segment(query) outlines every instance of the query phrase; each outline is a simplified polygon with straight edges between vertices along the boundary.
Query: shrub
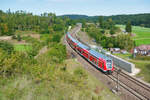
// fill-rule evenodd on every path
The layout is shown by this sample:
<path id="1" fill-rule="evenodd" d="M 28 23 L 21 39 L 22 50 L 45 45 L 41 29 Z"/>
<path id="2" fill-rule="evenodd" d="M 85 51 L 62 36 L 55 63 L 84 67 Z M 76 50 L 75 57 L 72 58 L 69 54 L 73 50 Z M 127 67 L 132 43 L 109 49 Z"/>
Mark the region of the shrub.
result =
<path id="1" fill-rule="evenodd" d="M 79 68 L 77 68 L 76 70 L 75 68 L 74 74 L 79 77 L 81 78 L 85 78 L 86 80 L 87 76 L 87 75 L 83 69 Z"/>
<path id="2" fill-rule="evenodd" d="M 20 35 L 18 33 L 17 38 L 18 39 L 16 40 L 21 41 L 21 39 L 22 39 Z"/>
<path id="3" fill-rule="evenodd" d="M 5 51 L 10 54 L 10 53 L 14 51 L 14 46 L 10 43 L 4 41 L 0 41 L 0 48 L 1 48 Z"/>

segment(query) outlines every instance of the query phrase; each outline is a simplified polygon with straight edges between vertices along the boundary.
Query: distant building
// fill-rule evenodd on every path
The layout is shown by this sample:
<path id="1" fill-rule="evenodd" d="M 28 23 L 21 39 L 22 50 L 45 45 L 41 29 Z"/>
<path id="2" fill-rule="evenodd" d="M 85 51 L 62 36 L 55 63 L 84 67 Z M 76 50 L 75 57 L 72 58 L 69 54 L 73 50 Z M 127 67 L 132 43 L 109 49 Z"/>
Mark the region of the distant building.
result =
<path id="1" fill-rule="evenodd" d="M 121 50 L 120 48 L 111 48 L 109 49 L 111 53 L 120 53 L 124 54 L 129 53 L 125 50 Z"/>
<path id="2" fill-rule="evenodd" d="M 121 52 L 120 48 L 110 48 L 110 52 L 113 53 L 120 53 Z"/>
<path id="3" fill-rule="evenodd" d="M 132 52 L 140 55 L 150 56 L 150 45 L 141 45 L 137 47 L 135 47 L 134 51 L 136 52 Z"/>

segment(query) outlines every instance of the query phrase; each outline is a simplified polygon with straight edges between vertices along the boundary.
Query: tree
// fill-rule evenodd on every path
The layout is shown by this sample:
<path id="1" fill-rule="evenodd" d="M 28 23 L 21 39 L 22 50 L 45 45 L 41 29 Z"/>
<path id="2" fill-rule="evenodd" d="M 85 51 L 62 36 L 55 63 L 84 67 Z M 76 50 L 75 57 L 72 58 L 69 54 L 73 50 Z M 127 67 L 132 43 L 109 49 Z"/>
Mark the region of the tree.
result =
<path id="1" fill-rule="evenodd" d="M 99 16 L 99 24 L 100 28 L 104 28 L 103 25 L 104 24 L 103 21 L 104 23 L 103 16 Z"/>
<path id="2" fill-rule="evenodd" d="M 17 38 L 18 39 L 16 40 L 21 41 L 21 37 L 18 33 Z"/>
<path id="3" fill-rule="evenodd" d="M 0 48 L 9 53 L 9 54 L 14 51 L 14 46 L 11 44 L 7 42 L 1 41 L 0 42 Z"/>
<path id="4" fill-rule="evenodd" d="M 115 30 L 112 28 L 111 30 L 110 28 L 110 33 L 111 35 L 115 34 Z"/>
<path id="5" fill-rule="evenodd" d="M 126 25 L 126 29 L 125 27 L 126 31 L 126 32 L 131 33 L 132 32 L 132 28 L 131 23 L 129 20 L 127 24 Z"/>
<path id="6" fill-rule="evenodd" d="M 109 48 L 112 48 L 113 46 L 112 42 L 111 44 L 110 42 L 108 45 Z"/>

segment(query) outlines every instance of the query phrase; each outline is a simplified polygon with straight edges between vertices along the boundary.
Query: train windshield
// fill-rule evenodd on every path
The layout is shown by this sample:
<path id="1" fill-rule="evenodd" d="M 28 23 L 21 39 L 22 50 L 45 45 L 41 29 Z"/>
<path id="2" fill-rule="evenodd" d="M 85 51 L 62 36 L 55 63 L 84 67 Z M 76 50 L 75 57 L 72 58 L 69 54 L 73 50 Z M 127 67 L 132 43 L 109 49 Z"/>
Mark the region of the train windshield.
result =
<path id="1" fill-rule="evenodd" d="M 111 63 L 111 60 L 107 60 L 107 63 Z"/>
<path id="2" fill-rule="evenodd" d="M 107 68 L 112 68 L 112 60 L 107 60 Z"/>

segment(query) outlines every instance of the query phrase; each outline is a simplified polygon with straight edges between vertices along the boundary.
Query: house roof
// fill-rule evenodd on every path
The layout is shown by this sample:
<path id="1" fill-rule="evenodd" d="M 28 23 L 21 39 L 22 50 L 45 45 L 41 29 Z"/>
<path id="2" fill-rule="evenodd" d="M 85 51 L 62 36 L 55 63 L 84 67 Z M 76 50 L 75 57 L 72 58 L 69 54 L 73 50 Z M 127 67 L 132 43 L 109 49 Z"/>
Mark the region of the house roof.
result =
<path id="1" fill-rule="evenodd" d="M 141 45 L 135 48 L 138 50 L 150 50 L 150 45 Z"/>

